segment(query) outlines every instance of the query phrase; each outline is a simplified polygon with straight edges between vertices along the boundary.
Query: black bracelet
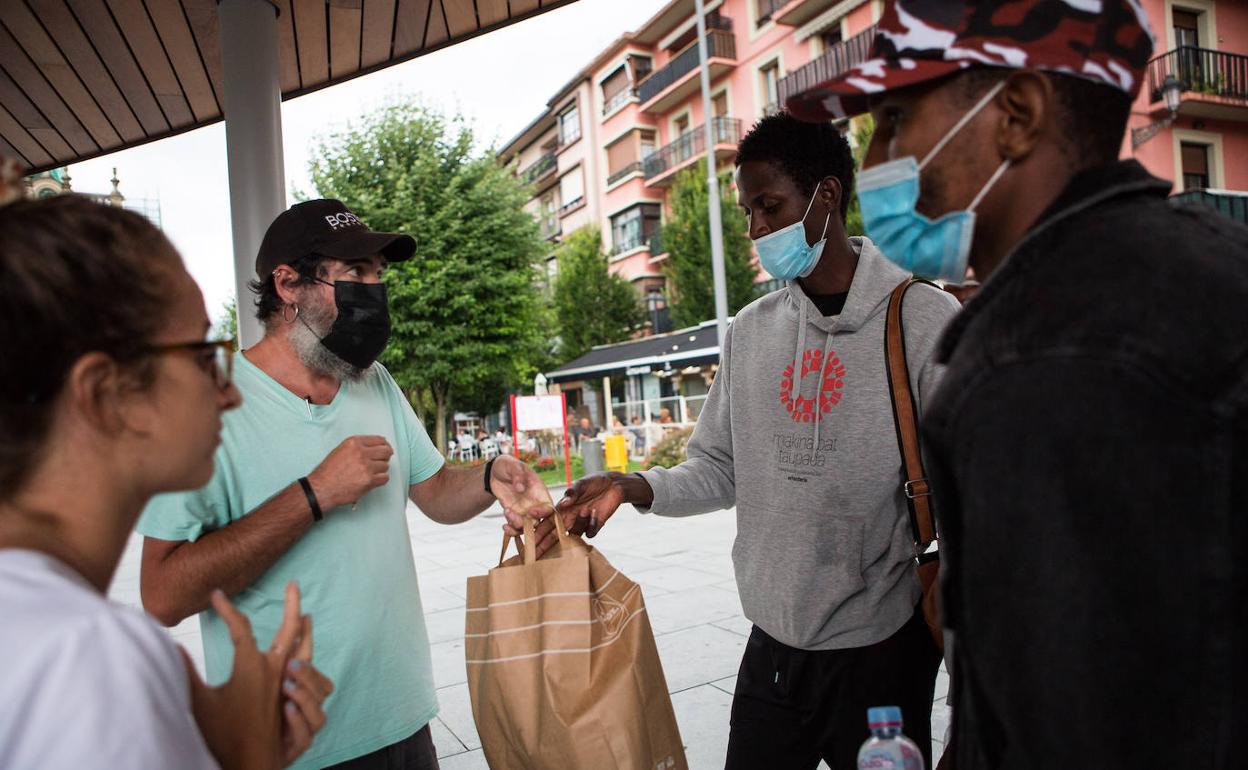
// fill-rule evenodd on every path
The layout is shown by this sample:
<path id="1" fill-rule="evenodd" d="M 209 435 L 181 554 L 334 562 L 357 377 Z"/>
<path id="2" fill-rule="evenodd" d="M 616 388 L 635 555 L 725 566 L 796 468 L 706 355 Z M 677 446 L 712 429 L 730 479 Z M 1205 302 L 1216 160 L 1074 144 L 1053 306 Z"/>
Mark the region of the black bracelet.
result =
<path id="1" fill-rule="evenodd" d="M 485 492 L 490 495 L 493 496 L 491 485 L 492 466 L 496 458 L 492 458 L 485 463 L 483 479 Z"/>
<path id="2" fill-rule="evenodd" d="M 302 477 L 297 480 L 302 488 L 310 508 L 314 521 L 321 521 L 323 518 L 323 513 L 318 501 L 307 477 Z"/>

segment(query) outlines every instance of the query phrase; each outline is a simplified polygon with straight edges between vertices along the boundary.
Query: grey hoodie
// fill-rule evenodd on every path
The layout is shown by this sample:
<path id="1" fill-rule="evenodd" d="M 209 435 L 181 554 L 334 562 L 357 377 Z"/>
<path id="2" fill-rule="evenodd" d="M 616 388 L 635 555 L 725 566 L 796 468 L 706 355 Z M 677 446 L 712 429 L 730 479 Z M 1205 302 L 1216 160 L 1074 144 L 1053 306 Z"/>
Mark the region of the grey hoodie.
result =
<path id="1" fill-rule="evenodd" d="M 688 447 L 688 460 L 677 467 L 642 472 L 654 492 L 653 513 L 672 516 L 697 514 L 737 505 L 738 531 L 732 554 L 744 614 L 767 633 L 786 645 L 804 649 L 839 649 L 869 645 L 887 639 L 911 617 L 921 592 L 912 565 L 913 549 L 884 358 L 885 314 L 889 294 L 908 274 L 886 260 L 868 238 L 849 239 L 860 259 L 841 315 L 824 318 L 795 281 L 740 310 L 729 330 L 717 375 Z M 902 314 L 912 384 L 921 415 L 940 377 L 932 355 L 942 329 L 960 308 L 951 294 L 920 284 L 908 292 Z"/>

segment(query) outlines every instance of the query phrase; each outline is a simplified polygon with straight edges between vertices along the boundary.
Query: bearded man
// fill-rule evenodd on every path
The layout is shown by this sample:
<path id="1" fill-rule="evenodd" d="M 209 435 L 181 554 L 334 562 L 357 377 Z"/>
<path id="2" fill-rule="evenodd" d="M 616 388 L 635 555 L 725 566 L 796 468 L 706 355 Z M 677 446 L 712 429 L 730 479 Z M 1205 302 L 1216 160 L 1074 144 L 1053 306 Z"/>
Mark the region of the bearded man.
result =
<path id="1" fill-rule="evenodd" d="M 467 522 L 499 498 L 508 509 L 530 509 L 547 494 L 536 474 L 513 457 L 501 456 L 478 468 L 448 468 L 392 376 L 376 360 L 388 342 L 390 323 L 382 272 L 386 264 L 411 259 L 416 245 L 409 235 L 373 232 L 338 200 L 313 200 L 293 206 L 270 225 L 257 256 L 256 313 L 266 329 L 262 341 L 234 356 L 234 383 L 244 398 L 241 407 L 224 415 L 214 478 L 201 490 L 156 497 L 138 526 L 145 537 L 141 581 L 143 604 L 152 615 L 171 626 L 199 612 L 209 682 L 228 680 L 232 659 L 228 627 L 209 604 L 213 589 L 222 589 L 249 618 L 258 642 L 265 645 L 280 625 L 285 585 L 297 580 L 306 610 L 316 619 L 316 665 L 336 682 L 337 690 L 325 707 L 328 722 L 296 767 L 437 768 L 429 725 L 437 711 L 430 652 L 405 511 L 409 498 L 430 518 L 442 524 Z"/>

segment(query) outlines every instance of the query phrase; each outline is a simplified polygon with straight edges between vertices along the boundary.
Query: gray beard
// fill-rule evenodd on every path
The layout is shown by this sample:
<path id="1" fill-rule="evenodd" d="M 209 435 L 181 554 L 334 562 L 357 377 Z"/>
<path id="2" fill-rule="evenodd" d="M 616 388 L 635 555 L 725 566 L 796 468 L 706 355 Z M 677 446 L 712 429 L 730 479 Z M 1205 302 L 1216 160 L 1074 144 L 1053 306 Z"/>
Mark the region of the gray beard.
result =
<path id="1" fill-rule="evenodd" d="M 341 358 L 321 344 L 321 339 L 327 336 L 334 320 L 332 313 L 329 309 L 310 307 L 301 307 L 299 315 L 289 331 L 289 339 L 299 360 L 308 368 L 319 375 L 328 376 L 340 381 L 359 381 L 367 371 L 351 364 Z"/>

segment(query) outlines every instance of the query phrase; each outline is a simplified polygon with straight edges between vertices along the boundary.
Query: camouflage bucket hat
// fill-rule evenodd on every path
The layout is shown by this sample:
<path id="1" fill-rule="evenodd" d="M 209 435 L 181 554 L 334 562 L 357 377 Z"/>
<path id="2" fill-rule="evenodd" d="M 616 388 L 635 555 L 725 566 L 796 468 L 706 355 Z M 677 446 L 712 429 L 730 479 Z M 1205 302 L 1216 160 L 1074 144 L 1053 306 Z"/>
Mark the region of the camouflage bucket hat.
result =
<path id="1" fill-rule="evenodd" d="M 973 66 L 1038 69 L 1065 73 L 1108 85 L 1135 97 L 1155 43 L 1139 0 L 896 0 L 889 2 L 878 24 L 869 59 L 786 100 L 787 109 L 801 119 L 813 121 L 841 118 L 865 112 L 869 96 L 934 80 Z"/>

